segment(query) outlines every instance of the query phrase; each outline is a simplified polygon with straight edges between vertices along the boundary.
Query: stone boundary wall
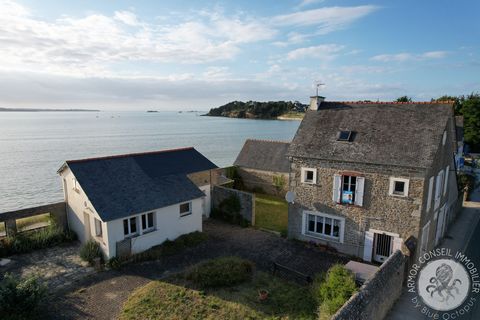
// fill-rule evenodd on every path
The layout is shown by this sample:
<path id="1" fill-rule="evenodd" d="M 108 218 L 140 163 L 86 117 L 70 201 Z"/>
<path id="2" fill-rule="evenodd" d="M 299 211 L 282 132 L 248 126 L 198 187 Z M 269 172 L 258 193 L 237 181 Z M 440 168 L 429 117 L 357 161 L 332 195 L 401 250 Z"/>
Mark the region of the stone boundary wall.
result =
<path id="1" fill-rule="evenodd" d="M 64 201 L 56 203 L 40 206 L 22 209 L 1 213 L 0 214 L 0 223 L 6 222 L 5 223 L 6 230 L 8 235 L 17 232 L 16 223 L 16 219 L 25 218 L 47 213 L 50 213 L 51 217 L 54 218 L 58 225 L 63 227 L 65 231 L 68 227 L 67 222 L 66 209 L 66 205 Z"/>
<path id="2" fill-rule="evenodd" d="M 289 174 L 287 173 L 267 171 L 238 167 L 238 172 L 243 181 L 245 187 L 251 190 L 256 188 L 260 188 L 266 193 L 271 195 L 283 197 L 288 190 L 289 184 Z M 273 178 L 279 176 L 284 176 L 285 184 L 282 190 L 277 191 L 274 185 Z"/>
<path id="3" fill-rule="evenodd" d="M 405 273 L 405 256 L 398 250 L 388 258 L 380 267 L 371 279 L 364 284 L 357 293 L 352 296 L 332 318 L 334 320 L 355 320 L 359 319 L 382 320 L 387 314 L 396 301 L 400 296 L 402 292 L 402 285 Z"/>
<path id="4" fill-rule="evenodd" d="M 231 196 L 234 195 L 238 196 L 241 206 L 240 215 L 251 223 L 251 225 L 255 225 L 255 195 L 251 193 L 229 188 L 218 186 L 214 186 L 213 189 L 211 198 L 212 198 L 212 208 L 218 208 L 220 203 Z"/>

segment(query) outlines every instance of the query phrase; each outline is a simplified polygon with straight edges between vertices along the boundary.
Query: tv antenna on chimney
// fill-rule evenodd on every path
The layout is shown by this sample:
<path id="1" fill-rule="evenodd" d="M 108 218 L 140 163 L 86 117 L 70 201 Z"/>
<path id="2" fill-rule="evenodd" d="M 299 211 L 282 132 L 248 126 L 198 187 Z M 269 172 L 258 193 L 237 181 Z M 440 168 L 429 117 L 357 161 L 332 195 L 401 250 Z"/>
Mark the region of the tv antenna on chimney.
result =
<path id="1" fill-rule="evenodd" d="M 316 90 L 316 96 L 318 96 L 319 92 L 319 87 L 324 85 L 326 84 L 319 82 L 321 81 L 317 81 L 315 82 Z"/>

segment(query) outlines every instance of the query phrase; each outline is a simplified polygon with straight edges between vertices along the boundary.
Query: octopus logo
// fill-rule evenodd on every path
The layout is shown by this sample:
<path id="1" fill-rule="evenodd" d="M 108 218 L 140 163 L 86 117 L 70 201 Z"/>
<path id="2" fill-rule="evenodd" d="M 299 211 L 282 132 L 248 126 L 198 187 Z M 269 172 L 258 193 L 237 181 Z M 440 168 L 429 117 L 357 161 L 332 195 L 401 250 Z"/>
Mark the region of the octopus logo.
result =
<path id="1" fill-rule="evenodd" d="M 470 278 L 468 273 L 464 266 L 455 260 L 449 259 L 441 259 L 431 261 L 421 270 L 418 279 L 418 294 L 426 305 L 433 309 L 440 311 L 450 311 L 460 306 L 466 299 L 470 291 Z"/>

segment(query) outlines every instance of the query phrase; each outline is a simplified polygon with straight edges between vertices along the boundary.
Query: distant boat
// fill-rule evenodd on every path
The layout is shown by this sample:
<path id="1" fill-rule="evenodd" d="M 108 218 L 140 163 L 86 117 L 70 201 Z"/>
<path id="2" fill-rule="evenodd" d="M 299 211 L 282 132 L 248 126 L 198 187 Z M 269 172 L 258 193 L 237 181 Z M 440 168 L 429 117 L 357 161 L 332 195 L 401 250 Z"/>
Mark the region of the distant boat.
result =
<path id="1" fill-rule="evenodd" d="M 182 111 L 178 111 L 178 113 L 182 113 Z"/>
<path id="2" fill-rule="evenodd" d="M 147 110 L 147 113 L 156 113 L 159 111 L 155 110 Z"/>

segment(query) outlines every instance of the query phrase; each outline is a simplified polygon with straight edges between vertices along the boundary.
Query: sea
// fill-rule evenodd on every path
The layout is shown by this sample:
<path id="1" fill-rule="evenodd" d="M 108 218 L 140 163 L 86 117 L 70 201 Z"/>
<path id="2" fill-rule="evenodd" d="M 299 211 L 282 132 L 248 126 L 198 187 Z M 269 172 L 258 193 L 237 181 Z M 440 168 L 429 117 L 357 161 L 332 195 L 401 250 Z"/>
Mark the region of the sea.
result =
<path id="1" fill-rule="evenodd" d="M 0 213 L 25 208 L 56 202 L 63 200 L 62 186 L 57 171 L 66 160 L 139 152 L 151 151 L 192 146 L 220 167 L 232 165 L 244 142 L 248 138 L 287 141 L 291 141 L 301 121 L 235 119 L 231 118 L 200 116 L 204 112 L 179 112 L 175 111 L 145 112 L 102 112 L 0 112 Z"/>

